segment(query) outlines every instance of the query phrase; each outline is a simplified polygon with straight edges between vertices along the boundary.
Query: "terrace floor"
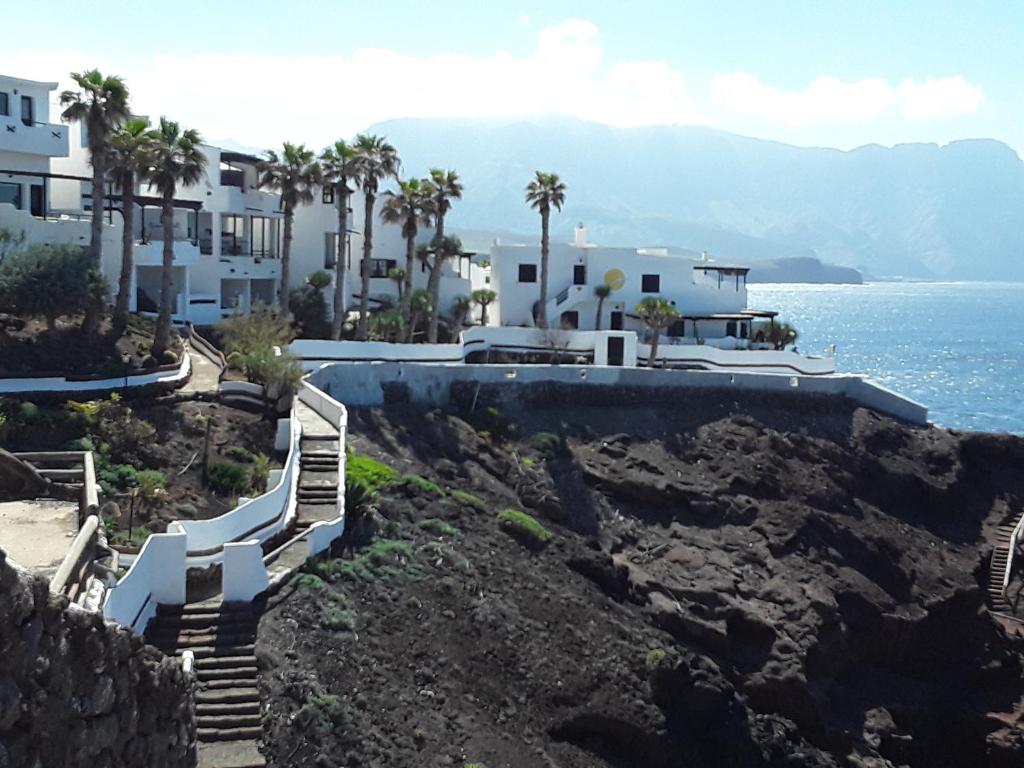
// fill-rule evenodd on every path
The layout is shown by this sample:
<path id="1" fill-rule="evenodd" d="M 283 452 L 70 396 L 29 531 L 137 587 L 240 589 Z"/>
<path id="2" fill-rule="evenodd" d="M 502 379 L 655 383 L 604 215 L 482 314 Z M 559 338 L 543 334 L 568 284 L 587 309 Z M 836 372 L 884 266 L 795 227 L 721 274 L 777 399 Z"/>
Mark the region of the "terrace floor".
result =
<path id="1" fill-rule="evenodd" d="M 8 557 L 23 567 L 50 577 L 56 572 L 78 530 L 78 505 L 72 502 L 42 499 L 0 503 L 0 547 L 6 552 Z"/>

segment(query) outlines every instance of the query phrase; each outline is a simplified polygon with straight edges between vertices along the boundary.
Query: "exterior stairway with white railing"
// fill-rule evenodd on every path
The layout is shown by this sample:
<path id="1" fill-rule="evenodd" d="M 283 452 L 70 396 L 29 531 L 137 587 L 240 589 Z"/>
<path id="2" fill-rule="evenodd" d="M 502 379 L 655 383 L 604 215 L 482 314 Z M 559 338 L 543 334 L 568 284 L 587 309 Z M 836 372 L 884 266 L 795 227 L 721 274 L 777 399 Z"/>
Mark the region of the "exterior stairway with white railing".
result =
<path id="1" fill-rule="evenodd" d="M 1017 545 L 1024 534 L 1024 514 L 1014 526 L 1003 525 L 996 529 L 996 538 L 990 563 L 988 591 L 990 609 L 997 613 L 1010 613 L 1012 608 L 1007 599 L 1007 591 L 1013 568 L 1013 559 Z"/>

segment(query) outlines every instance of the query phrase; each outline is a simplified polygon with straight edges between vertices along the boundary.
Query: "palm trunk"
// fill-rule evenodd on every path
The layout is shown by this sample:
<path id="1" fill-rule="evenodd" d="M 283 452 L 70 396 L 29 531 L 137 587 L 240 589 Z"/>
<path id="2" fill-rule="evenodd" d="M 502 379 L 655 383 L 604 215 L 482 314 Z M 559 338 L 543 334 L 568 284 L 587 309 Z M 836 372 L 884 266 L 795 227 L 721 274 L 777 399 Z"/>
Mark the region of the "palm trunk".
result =
<path id="1" fill-rule="evenodd" d="M 599 297 L 595 321 L 595 331 L 601 331 L 601 321 L 604 297 Z"/>
<path id="2" fill-rule="evenodd" d="M 357 336 L 359 340 L 367 341 L 368 333 L 369 307 L 370 273 L 370 264 L 372 253 L 373 219 L 373 212 L 375 197 L 373 193 L 365 192 L 364 197 L 364 231 L 363 254 L 361 265 L 361 284 L 360 313 Z"/>
<path id="3" fill-rule="evenodd" d="M 407 335 L 411 340 L 412 332 L 412 314 L 411 303 L 413 271 L 415 260 L 415 235 L 406 238 L 406 250 L 405 273 L 403 277 L 403 290 L 401 293 L 401 310 L 403 318 L 406 324 L 406 331 Z"/>
<path id="4" fill-rule="evenodd" d="M 437 217 L 434 244 L 435 251 L 433 263 L 429 274 L 427 288 L 432 303 L 428 315 L 427 341 L 432 344 L 437 343 L 439 306 L 439 292 L 441 275 L 445 260 L 443 248 L 444 236 L 444 213 L 439 213 Z"/>
<path id="5" fill-rule="evenodd" d="M 660 329 L 658 328 L 653 329 L 654 335 L 651 344 L 651 349 L 647 367 L 654 367 L 656 363 L 657 353 L 660 335 Z"/>
<path id="6" fill-rule="evenodd" d="M 134 222 L 134 173 L 129 179 L 124 179 L 125 184 L 122 189 L 122 205 L 123 221 L 122 244 L 122 261 L 118 289 L 113 318 L 113 327 L 115 335 L 119 337 L 123 334 L 127 326 L 129 313 L 131 284 L 133 268 L 133 256 L 134 240 L 133 236 Z"/>
<path id="7" fill-rule="evenodd" d="M 161 220 L 163 231 L 163 254 L 159 310 L 154 342 L 151 351 L 152 356 L 156 358 L 159 364 L 162 353 L 169 347 L 170 339 L 172 308 L 172 278 L 174 255 L 174 222 L 173 191 L 163 197 Z"/>
<path id="8" fill-rule="evenodd" d="M 91 160 L 93 168 L 92 187 L 91 195 L 92 199 L 92 213 L 90 243 L 90 252 L 97 265 L 101 265 L 102 255 L 102 227 L 105 169 L 105 159 L 102 148 L 91 147 Z"/>
<path id="9" fill-rule="evenodd" d="M 284 230 L 281 260 L 281 266 L 279 300 L 279 304 L 281 315 L 287 317 L 289 313 L 289 273 L 293 223 L 294 211 L 288 206 L 284 213 Z"/>
<path id="10" fill-rule="evenodd" d="M 481 304 L 481 326 L 487 326 L 489 321 L 488 314 L 488 304 Z"/>
<path id="11" fill-rule="evenodd" d="M 335 278 L 334 305 L 334 313 L 332 322 L 331 339 L 340 340 L 346 307 L 345 286 L 345 278 L 347 263 L 347 239 L 348 217 L 347 180 L 343 177 L 337 188 L 337 194 L 339 201 L 338 231 L 339 243 L 339 253 L 337 259 Z"/>
<path id="12" fill-rule="evenodd" d="M 546 313 L 546 308 L 548 288 L 549 235 L 549 221 L 550 211 L 548 207 L 541 208 L 542 223 L 541 260 L 540 297 L 538 310 L 537 323 L 540 328 L 544 329 L 548 328 Z"/>

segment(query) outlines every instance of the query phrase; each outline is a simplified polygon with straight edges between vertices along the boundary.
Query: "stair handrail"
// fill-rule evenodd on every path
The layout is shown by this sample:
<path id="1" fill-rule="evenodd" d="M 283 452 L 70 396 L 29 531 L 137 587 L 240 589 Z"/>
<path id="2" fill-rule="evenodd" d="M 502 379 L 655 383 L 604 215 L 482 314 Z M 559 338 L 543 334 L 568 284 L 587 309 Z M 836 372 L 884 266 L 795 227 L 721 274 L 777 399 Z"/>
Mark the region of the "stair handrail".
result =
<path id="1" fill-rule="evenodd" d="M 1011 575 L 1014 555 L 1018 542 L 1024 533 L 1024 514 L 1023 512 L 1011 534 L 1008 545 L 1009 549 L 1002 581 L 1001 593 L 1005 600 L 1008 588 Z"/>

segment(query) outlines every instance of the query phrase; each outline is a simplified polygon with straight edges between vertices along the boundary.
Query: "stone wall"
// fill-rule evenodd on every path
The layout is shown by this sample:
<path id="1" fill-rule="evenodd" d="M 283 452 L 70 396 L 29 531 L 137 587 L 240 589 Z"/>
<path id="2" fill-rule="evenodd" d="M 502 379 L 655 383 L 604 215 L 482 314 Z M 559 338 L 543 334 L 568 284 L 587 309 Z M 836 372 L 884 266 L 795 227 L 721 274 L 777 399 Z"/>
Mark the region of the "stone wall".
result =
<path id="1" fill-rule="evenodd" d="M 104 621 L 101 616 L 69 606 L 65 597 L 51 595 L 45 578 L 30 574 L 8 560 L 0 549 L 0 768 L 69 768 L 76 765 L 97 768 L 190 768 L 195 765 L 194 676 L 183 672 L 180 660 L 165 656 L 128 629 Z"/>

